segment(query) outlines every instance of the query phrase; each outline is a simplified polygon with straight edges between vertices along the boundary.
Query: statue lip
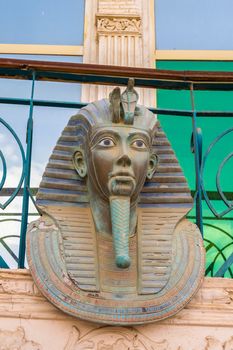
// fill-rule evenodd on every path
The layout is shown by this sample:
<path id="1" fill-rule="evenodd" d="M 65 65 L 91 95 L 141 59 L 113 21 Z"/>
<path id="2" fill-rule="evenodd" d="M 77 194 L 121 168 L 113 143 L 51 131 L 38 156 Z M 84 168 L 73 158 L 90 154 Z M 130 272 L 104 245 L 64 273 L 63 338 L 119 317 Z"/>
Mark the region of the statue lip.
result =
<path id="1" fill-rule="evenodd" d="M 112 179 L 113 177 L 116 178 L 120 178 L 118 179 L 123 180 L 125 179 L 126 181 L 130 179 L 134 179 L 135 181 L 135 177 L 132 173 L 128 172 L 124 172 L 120 171 L 122 172 L 112 173 L 109 175 L 109 179 Z"/>
<path id="2" fill-rule="evenodd" d="M 136 186 L 135 176 L 128 172 L 120 172 L 109 175 L 111 176 L 109 180 L 108 185 L 109 190 L 112 195 L 116 195 L 123 196 L 121 195 L 127 196 L 131 196 Z"/>

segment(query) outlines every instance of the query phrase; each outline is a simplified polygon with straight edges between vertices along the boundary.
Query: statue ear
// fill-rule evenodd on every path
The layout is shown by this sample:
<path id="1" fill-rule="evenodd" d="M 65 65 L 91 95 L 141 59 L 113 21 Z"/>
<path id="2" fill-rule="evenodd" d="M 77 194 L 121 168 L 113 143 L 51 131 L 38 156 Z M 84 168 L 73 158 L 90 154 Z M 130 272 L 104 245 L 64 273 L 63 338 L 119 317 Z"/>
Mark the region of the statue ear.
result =
<path id="1" fill-rule="evenodd" d="M 84 151 L 80 148 L 77 148 L 74 153 L 73 156 L 73 163 L 76 170 L 78 174 L 81 178 L 84 178 L 87 174 L 87 168 L 85 159 L 84 155 Z"/>
<path id="2" fill-rule="evenodd" d="M 158 158 L 156 154 L 151 154 L 150 156 L 147 172 L 147 178 L 150 179 L 152 178 L 158 164 Z"/>

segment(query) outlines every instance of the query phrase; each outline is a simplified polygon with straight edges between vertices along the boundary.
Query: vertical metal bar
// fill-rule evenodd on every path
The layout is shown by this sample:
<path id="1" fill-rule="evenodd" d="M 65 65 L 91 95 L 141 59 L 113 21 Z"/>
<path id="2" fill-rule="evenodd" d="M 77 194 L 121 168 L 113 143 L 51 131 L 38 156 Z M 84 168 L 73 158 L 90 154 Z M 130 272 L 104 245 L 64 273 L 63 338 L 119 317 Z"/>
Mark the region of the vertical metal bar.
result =
<path id="1" fill-rule="evenodd" d="M 31 170 L 31 157 L 32 151 L 33 129 L 33 104 L 34 90 L 36 73 L 33 70 L 32 75 L 32 83 L 29 116 L 27 126 L 26 142 L 27 146 L 26 151 L 25 175 L 24 182 L 23 197 L 22 212 L 22 216 L 20 236 L 19 253 L 18 268 L 25 268 L 25 253 L 26 237 L 26 233 L 28 221 L 29 195 L 30 182 Z"/>
<path id="2" fill-rule="evenodd" d="M 195 162 L 196 184 L 196 223 L 200 230 L 203 237 L 203 226 L 202 207 L 202 200 L 201 179 L 200 169 L 201 165 L 201 151 L 199 148 L 198 136 L 197 123 L 197 114 L 196 116 L 194 97 L 193 84 L 191 84 L 190 87 L 191 100 L 192 110 L 192 122 L 193 136 L 194 152 Z"/>

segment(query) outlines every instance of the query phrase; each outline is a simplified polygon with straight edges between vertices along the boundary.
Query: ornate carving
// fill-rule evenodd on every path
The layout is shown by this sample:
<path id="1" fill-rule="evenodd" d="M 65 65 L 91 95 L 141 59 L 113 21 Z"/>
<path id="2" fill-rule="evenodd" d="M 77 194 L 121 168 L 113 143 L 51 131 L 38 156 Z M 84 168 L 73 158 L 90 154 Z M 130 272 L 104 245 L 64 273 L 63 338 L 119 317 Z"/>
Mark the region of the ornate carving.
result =
<path id="1" fill-rule="evenodd" d="M 230 290 L 226 289 L 228 290 L 226 291 L 229 298 L 229 303 L 232 303 L 233 305 L 233 290 L 228 289 Z"/>
<path id="2" fill-rule="evenodd" d="M 75 326 L 73 326 L 64 350 L 84 350 L 88 349 L 93 350 L 171 350 L 169 349 L 184 350 L 183 346 L 181 345 L 176 348 L 165 339 L 158 341 L 154 341 L 145 336 L 135 329 L 134 328 L 106 327 L 93 330 L 81 337 L 79 329 Z M 233 336 L 224 342 L 220 341 L 212 336 L 208 336 L 204 339 L 206 343 L 204 348 L 197 350 L 233 350 Z"/>
<path id="3" fill-rule="evenodd" d="M 15 331 L 0 330 L 0 350 L 42 350 L 41 345 L 33 341 L 27 340 L 25 336 L 25 332 L 23 328 L 22 327 L 18 327 Z"/>
<path id="4" fill-rule="evenodd" d="M 164 340 L 157 342 L 153 341 L 139 332 L 132 328 L 118 328 L 107 327 L 94 330 L 81 337 L 79 331 L 77 327 L 73 326 L 72 330 L 70 334 L 69 338 L 64 350 L 84 350 L 88 349 L 99 350 L 168 350 L 168 342 Z"/>
<path id="5" fill-rule="evenodd" d="M 31 279 L 27 280 L 26 277 L 24 281 L 20 280 L 14 279 L 10 281 L 8 279 L 0 281 L 0 293 L 12 294 L 16 294 L 31 295 L 41 295 L 34 283 Z"/>
<path id="6" fill-rule="evenodd" d="M 219 340 L 212 336 L 207 336 L 206 339 L 206 346 L 204 350 L 232 350 L 233 348 L 233 335 L 231 338 L 224 342 L 219 341 Z"/>
<path id="7" fill-rule="evenodd" d="M 97 20 L 97 32 L 100 33 L 107 34 L 111 33 L 116 34 L 133 34 L 140 35 L 141 33 L 141 19 L 139 15 L 130 16 L 126 16 L 120 15 L 121 16 L 113 15 L 97 14 L 96 18 Z"/>
<path id="8" fill-rule="evenodd" d="M 37 204 L 43 209 L 43 214 L 37 222 L 30 224 L 27 237 L 28 261 L 33 277 L 39 288 L 46 297 L 62 310 L 77 317 L 107 324 L 121 325 L 138 324 L 160 320 L 175 314 L 185 306 L 196 292 L 202 280 L 204 271 L 204 251 L 200 234 L 196 226 L 183 217 L 192 206 L 192 200 L 182 171 L 166 137 L 158 124 L 155 116 L 143 106 L 137 105 L 138 95 L 133 86 L 133 79 L 129 79 L 128 89 L 121 96 L 119 88 L 115 88 L 109 100 L 105 99 L 92 103 L 80 110 L 79 114 L 72 117 L 57 144 L 46 168 L 37 197 Z"/>
<path id="9" fill-rule="evenodd" d="M 204 301 L 209 304 L 219 305 L 220 304 L 224 305 L 229 304 L 227 305 L 233 304 L 231 296 L 231 292 L 233 291 L 229 291 L 223 288 L 218 288 L 214 289 L 207 288 L 200 290 L 200 292 L 193 298 L 193 302 L 196 303 L 203 303 L 203 301 Z"/>
<path id="10" fill-rule="evenodd" d="M 223 346 L 223 350 L 232 350 L 233 348 L 233 336 L 225 342 Z"/>

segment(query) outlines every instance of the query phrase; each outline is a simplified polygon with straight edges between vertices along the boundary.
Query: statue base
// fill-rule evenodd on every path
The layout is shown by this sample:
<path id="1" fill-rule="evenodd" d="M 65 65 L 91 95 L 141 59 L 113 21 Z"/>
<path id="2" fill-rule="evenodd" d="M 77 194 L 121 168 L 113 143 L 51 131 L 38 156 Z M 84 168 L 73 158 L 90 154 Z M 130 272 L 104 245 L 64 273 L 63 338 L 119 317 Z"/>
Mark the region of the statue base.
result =
<path id="1" fill-rule="evenodd" d="M 188 305 L 175 316 L 160 322 L 132 327 L 121 327 L 103 326 L 93 323 L 79 320 L 63 313 L 45 299 L 35 285 L 28 270 L 9 270 L 1 269 L 0 274 L 0 349 L 41 350 L 80 350 L 84 349 L 113 350 L 123 350 L 127 349 L 138 350 L 192 350 L 231 349 L 233 341 L 233 279 L 205 278 L 202 286 L 196 295 Z"/>

